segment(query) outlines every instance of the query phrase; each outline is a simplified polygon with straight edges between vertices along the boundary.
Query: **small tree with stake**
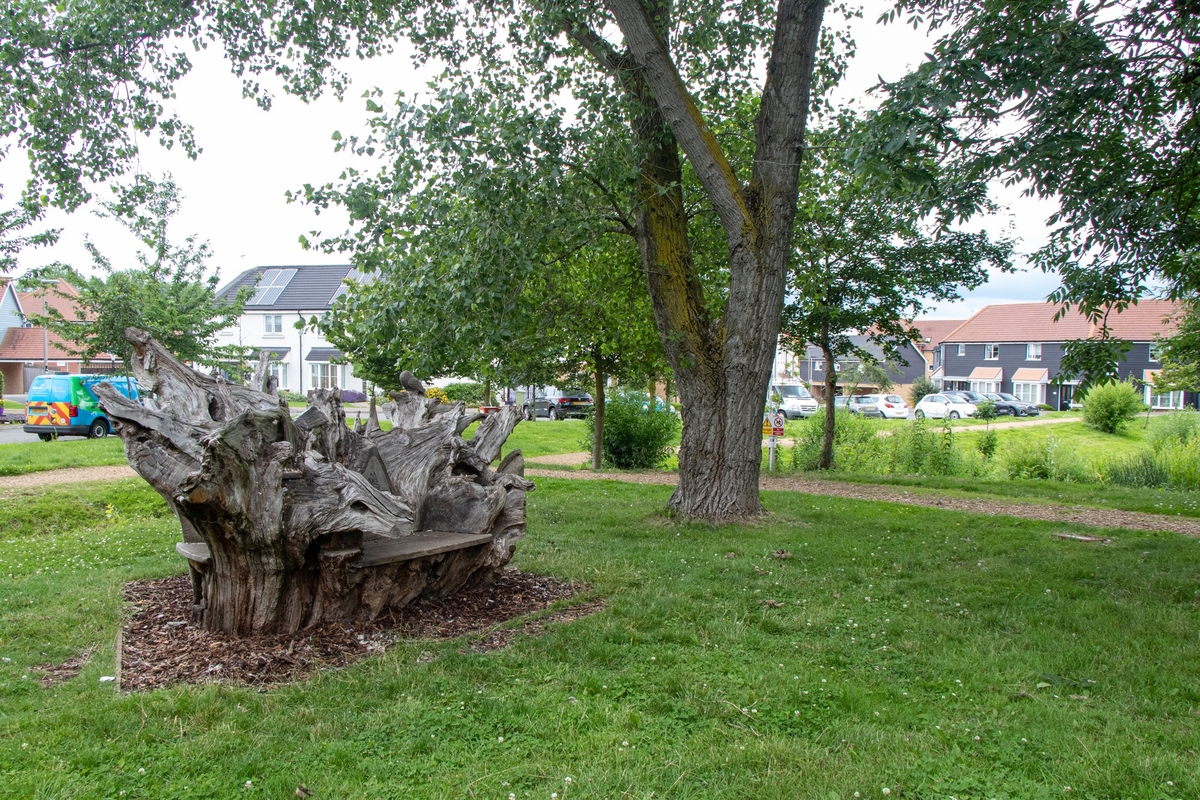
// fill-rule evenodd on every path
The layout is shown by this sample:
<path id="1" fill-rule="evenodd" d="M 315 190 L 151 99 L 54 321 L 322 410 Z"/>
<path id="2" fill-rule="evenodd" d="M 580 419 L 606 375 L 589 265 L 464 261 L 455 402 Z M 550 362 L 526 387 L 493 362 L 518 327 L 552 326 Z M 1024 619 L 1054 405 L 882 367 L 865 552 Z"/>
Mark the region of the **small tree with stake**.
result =
<path id="1" fill-rule="evenodd" d="M 997 411 L 995 403 L 989 399 L 977 404 L 976 418 L 985 421 L 985 432 L 978 442 L 977 447 L 985 459 L 989 459 L 994 455 L 998 445 L 998 438 L 995 432 L 990 431 L 990 422 L 997 417 Z"/>

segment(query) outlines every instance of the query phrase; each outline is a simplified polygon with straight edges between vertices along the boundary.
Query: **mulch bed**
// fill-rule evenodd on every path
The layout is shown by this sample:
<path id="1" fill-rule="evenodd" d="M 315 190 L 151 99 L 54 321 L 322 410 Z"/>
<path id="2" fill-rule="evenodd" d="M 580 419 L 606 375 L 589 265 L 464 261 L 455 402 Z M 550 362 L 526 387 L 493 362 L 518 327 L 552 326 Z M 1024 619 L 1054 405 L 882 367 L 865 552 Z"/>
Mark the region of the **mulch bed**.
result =
<path id="1" fill-rule="evenodd" d="M 482 638 L 464 644 L 461 652 L 482 652 L 506 646 L 516 634 L 539 635 L 550 621 L 568 622 L 602 609 L 601 600 L 571 607 L 514 628 L 495 630 L 498 624 L 540 610 L 587 590 L 584 586 L 507 569 L 488 587 L 447 598 L 419 602 L 365 624 L 324 624 L 289 635 L 236 637 L 199 630 L 190 623 L 191 587 L 188 576 L 126 584 L 125 596 L 133 611 L 123 630 L 120 643 L 120 690 L 133 691 L 162 688 L 178 684 L 225 683 L 265 688 L 300 681 L 318 670 L 343 667 L 384 650 L 399 639 L 442 640 L 488 631 Z"/>

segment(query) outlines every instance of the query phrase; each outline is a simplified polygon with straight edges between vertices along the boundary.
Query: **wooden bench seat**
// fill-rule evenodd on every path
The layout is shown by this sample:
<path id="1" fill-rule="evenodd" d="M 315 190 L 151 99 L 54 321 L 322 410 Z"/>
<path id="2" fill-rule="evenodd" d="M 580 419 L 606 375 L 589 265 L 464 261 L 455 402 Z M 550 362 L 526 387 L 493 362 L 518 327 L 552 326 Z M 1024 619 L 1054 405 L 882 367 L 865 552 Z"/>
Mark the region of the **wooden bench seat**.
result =
<path id="1" fill-rule="evenodd" d="M 493 537 L 489 534 L 470 534 L 440 531 L 423 531 L 399 538 L 383 538 L 364 542 L 357 566 L 367 567 L 404 561 L 475 546 L 489 542 Z M 204 567 L 211 563 L 211 555 L 207 544 L 180 542 L 176 544 L 176 551 L 193 564 Z"/>
<path id="2" fill-rule="evenodd" d="M 491 534 L 469 534 L 440 531 L 421 531 L 410 535 L 394 539 L 381 539 L 364 542 L 362 556 L 358 566 L 366 567 L 409 560 L 450 551 L 464 549 L 491 541 Z"/>

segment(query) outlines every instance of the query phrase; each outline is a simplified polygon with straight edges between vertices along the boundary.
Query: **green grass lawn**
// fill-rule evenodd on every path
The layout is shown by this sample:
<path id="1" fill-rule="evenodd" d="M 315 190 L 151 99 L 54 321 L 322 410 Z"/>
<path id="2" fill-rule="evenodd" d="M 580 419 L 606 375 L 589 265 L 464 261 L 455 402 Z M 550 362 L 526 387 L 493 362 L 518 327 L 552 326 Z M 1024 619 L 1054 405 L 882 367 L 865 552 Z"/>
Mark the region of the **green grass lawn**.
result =
<path id="1" fill-rule="evenodd" d="M 39 441 L 0 445 L 0 475 L 14 475 L 73 467 L 107 466 L 127 463 L 121 440 L 114 435 L 101 439 L 89 439 L 77 437 L 66 437 L 45 442 Z"/>
<path id="2" fill-rule="evenodd" d="M 835 472 L 823 475 L 805 472 L 804 477 L 854 483 L 902 486 L 919 493 L 933 493 L 960 497 L 1089 506 L 1100 508 L 1191 517 L 1200 517 L 1200 493 L 1165 489 L 1138 489 L 1100 484 L 1080 484 L 1041 480 L 1002 480 L 971 478 L 901 476 L 861 476 Z"/>
<path id="3" fill-rule="evenodd" d="M 1022 427 L 997 430 L 1001 456 L 1006 445 L 1017 440 L 1042 442 L 1054 438 L 1059 444 L 1090 460 L 1105 459 L 1134 452 L 1142 445 L 1144 432 L 1141 418 L 1115 434 L 1104 433 L 1087 426 L 1082 421 L 1051 425 Z M 977 430 L 966 431 L 956 434 L 966 446 L 973 447 L 983 430 L 980 425 Z"/>
<path id="4" fill-rule="evenodd" d="M 320 798 L 610 798 L 617 797 L 792 798 L 911 797 L 927 798 L 1196 797 L 1200 790 L 1200 639 L 1200 540 L 1113 530 L 1111 545 L 1084 544 L 1053 537 L 1068 526 L 798 495 L 767 494 L 770 517 L 749 527 L 676 525 L 662 515 L 668 488 L 543 479 L 529 499 L 529 532 L 514 562 L 523 569 L 588 583 L 607 610 L 489 654 L 460 654 L 461 642 L 405 642 L 351 668 L 321 673 L 302 685 L 262 692 L 228 687 L 178 688 L 123 697 L 99 677 L 111 675 L 122 582 L 179 573 L 175 523 L 152 492 L 136 480 L 32 492 L 0 505 L 0 658 L 0 783 L 5 797 L 284 798 L 304 783 Z M 94 645 L 100 649 L 79 677 L 55 688 L 41 689 L 33 665 L 60 661 Z"/>

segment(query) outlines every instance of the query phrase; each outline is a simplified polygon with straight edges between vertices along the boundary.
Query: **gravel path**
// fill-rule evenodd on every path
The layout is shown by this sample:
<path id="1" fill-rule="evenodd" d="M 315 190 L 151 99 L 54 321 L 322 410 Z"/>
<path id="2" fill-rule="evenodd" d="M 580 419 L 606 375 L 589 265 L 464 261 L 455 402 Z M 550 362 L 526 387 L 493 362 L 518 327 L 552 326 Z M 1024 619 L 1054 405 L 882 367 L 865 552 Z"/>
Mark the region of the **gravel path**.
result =
<path id="1" fill-rule="evenodd" d="M 1200 519 L 1087 507 L 986 499 L 961 498 L 928 493 L 911 493 L 899 487 L 855 484 L 791 477 L 764 477 L 760 481 L 760 489 L 772 491 L 792 491 L 815 495 L 842 497 L 849 499 L 891 502 L 985 515 L 999 515 L 1100 527 L 1172 532 L 1200 538 Z M 526 469 L 526 476 L 594 480 L 614 480 L 624 482 L 673 486 L 678 482 L 675 473 L 658 472 L 628 473 L 577 471 L 569 472 L 550 470 Z"/>
<path id="2" fill-rule="evenodd" d="M 1030 519 L 1079 524 L 1097 527 L 1114 527 L 1148 531 L 1164 531 L 1200 537 L 1200 519 L 1098 508 L 990 499 L 953 497 L 924 492 L 914 493 L 892 486 L 847 483 L 806 478 L 764 476 L 759 483 L 763 490 L 795 492 L 860 500 L 892 502 L 986 515 L 1002 515 Z M 16 476 L 0 476 L 0 491 L 42 487 L 56 484 L 114 480 L 132 477 L 137 474 L 126 465 L 63 469 Z M 674 486 L 678 482 L 675 473 L 657 472 L 638 473 L 544 470 L 526 469 L 526 476 L 590 480 L 614 480 L 624 482 Z M 576 453 L 530 459 L 529 463 L 538 463 L 575 466 L 587 460 L 587 453 Z"/>
<path id="3" fill-rule="evenodd" d="M 0 491 L 15 489 L 34 488 L 56 484 L 88 482 L 123 479 L 137 476 L 135 471 L 127 465 L 114 465 L 110 466 L 70 468 L 54 470 L 11 476 L 0 476 Z"/>

